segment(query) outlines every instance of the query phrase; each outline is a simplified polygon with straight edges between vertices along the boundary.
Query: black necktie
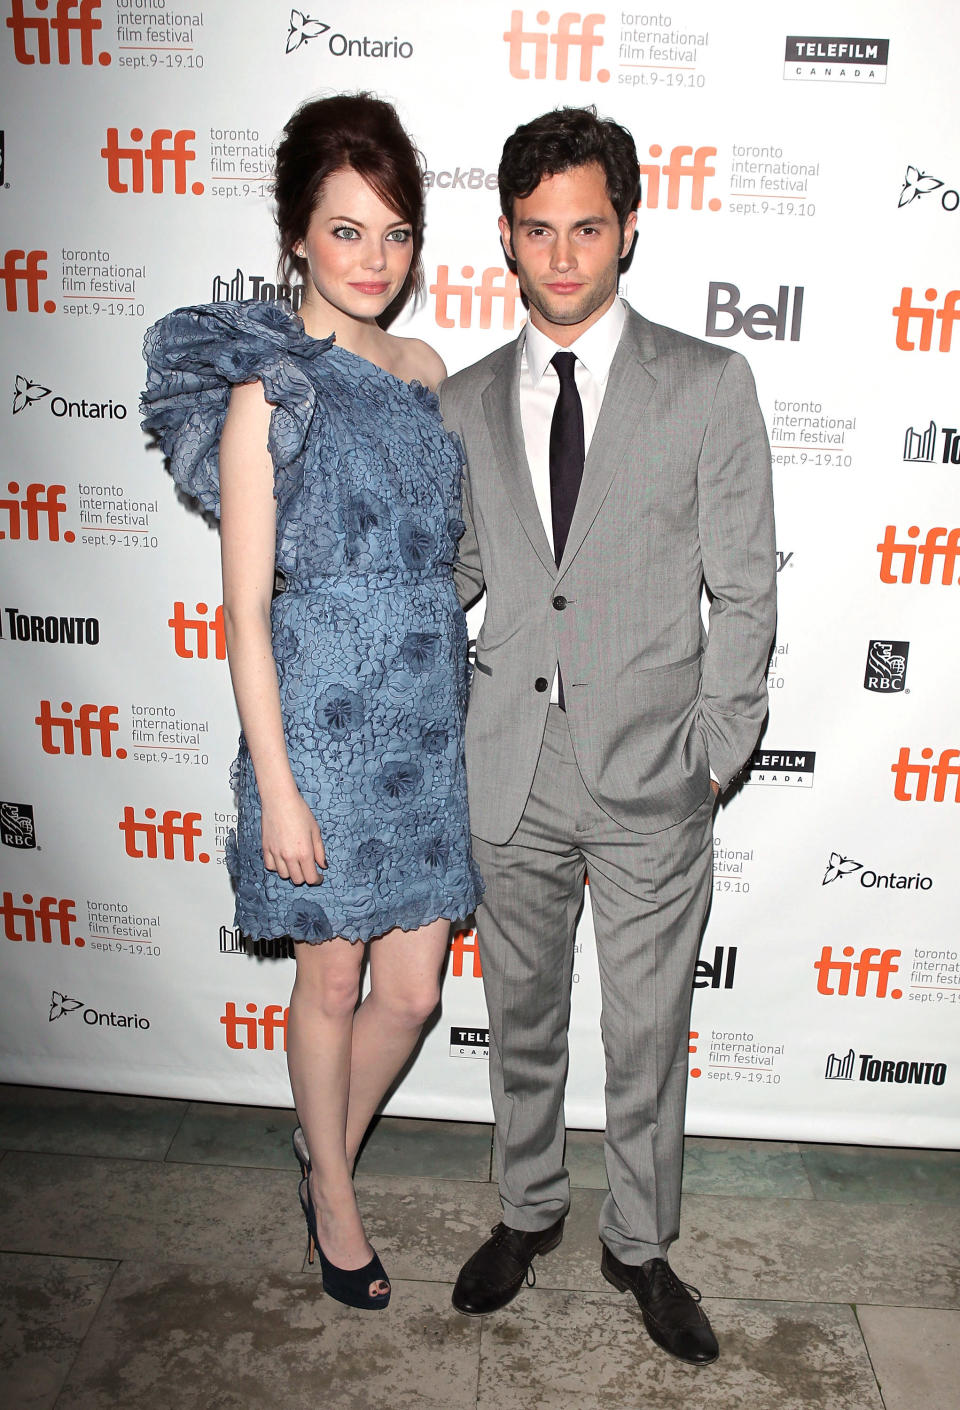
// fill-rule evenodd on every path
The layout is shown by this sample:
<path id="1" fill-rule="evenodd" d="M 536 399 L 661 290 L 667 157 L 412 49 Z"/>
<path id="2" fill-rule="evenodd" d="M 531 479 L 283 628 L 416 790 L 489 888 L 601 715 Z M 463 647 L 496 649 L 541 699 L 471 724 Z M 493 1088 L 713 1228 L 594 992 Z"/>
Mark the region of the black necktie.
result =
<path id="1" fill-rule="evenodd" d="M 575 380 L 576 357 L 573 353 L 560 351 L 551 360 L 559 379 L 559 392 L 551 424 L 549 448 L 549 462 L 552 524 L 555 559 L 557 565 L 561 562 L 575 508 L 582 477 L 585 453 L 584 428 L 582 406 Z M 563 682 L 558 666 L 558 702 L 561 709 L 565 709 Z"/>
<path id="2" fill-rule="evenodd" d="M 584 463 L 584 427 L 582 406 L 574 375 L 576 356 L 570 352 L 557 352 L 551 360 L 559 379 L 559 393 L 552 420 L 549 445 L 549 464 L 552 522 L 555 559 L 558 566 L 562 558 L 580 487 Z"/>

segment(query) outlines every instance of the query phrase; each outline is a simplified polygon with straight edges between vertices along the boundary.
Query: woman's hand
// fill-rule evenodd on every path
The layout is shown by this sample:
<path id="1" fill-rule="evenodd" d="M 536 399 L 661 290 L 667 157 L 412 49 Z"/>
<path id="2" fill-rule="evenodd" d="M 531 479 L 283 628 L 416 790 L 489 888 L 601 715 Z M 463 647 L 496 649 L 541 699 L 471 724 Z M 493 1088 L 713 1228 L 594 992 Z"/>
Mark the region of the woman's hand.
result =
<path id="1" fill-rule="evenodd" d="M 319 826 L 312 812 L 300 794 L 296 793 L 281 803 L 262 804 L 262 842 L 264 865 L 280 877 L 296 884 L 316 885 L 323 880 L 317 869 L 327 867 L 325 853 Z"/>

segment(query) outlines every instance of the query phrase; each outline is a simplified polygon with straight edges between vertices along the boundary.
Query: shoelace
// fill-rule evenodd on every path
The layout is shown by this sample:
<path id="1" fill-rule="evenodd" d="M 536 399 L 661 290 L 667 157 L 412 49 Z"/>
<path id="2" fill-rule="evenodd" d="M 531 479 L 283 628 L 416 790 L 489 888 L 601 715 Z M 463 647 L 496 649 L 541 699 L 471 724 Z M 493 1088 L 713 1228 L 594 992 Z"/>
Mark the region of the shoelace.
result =
<path id="1" fill-rule="evenodd" d="M 666 1285 L 666 1289 L 675 1295 L 682 1297 L 686 1291 L 694 1301 L 699 1304 L 702 1300 L 702 1295 L 696 1287 L 679 1279 L 670 1265 L 664 1260 L 662 1268 L 658 1268 L 651 1279 L 651 1284 L 658 1279 Z"/>
<path id="2" fill-rule="evenodd" d="M 508 1241 L 509 1237 L 516 1232 L 501 1222 L 491 1228 L 494 1246 L 499 1247 Z M 525 1276 L 525 1283 L 527 1287 L 536 1287 L 536 1276 L 531 1259 L 527 1265 Z"/>

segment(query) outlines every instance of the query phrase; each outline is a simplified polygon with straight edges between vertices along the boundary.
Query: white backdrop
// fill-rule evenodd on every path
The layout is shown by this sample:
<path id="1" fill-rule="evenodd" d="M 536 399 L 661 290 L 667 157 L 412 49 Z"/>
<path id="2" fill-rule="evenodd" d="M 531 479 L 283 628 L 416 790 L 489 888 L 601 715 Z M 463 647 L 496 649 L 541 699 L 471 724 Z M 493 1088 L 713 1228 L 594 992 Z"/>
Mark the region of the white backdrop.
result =
<path id="1" fill-rule="evenodd" d="M 516 125 L 557 104 L 593 102 L 634 131 L 645 177 L 637 253 L 621 289 L 643 313 L 697 335 L 729 340 L 752 361 L 774 448 L 781 620 L 770 676 L 771 718 L 748 781 L 717 812 L 714 904 L 699 968 L 692 1023 L 688 1129 L 697 1133 L 957 1146 L 960 998 L 956 863 L 960 751 L 955 617 L 960 573 L 960 425 L 958 13 L 938 0 L 806 0 L 789 13 L 762 0 L 685 0 L 659 11 L 576 12 L 480 0 L 399 6 L 380 0 L 292 9 L 287 0 L 213 0 L 181 13 L 174 0 L 2 0 L 2 366 L 0 650 L 3 662 L 1 1079 L 233 1101 L 289 1104 L 282 1041 L 291 959 L 240 952 L 222 849 L 234 812 L 226 780 L 238 730 L 223 654 L 216 531 L 184 506 L 137 426 L 144 327 L 179 303 L 271 295 L 276 257 L 268 187 L 273 142 L 303 97 L 366 87 L 394 100 L 429 163 L 426 301 L 404 323 L 457 369 L 514 335 L 524 315 L 497 243 L 495 174 L 503 139 Z M 473 933 L 454 938 L 441 1015 L 388 1109 L 399 1113 L 487 1120 L 484 1002 Z M 578 934 L 568 1124 L 603 1125 L 596 961 L 588 906 Z"/>

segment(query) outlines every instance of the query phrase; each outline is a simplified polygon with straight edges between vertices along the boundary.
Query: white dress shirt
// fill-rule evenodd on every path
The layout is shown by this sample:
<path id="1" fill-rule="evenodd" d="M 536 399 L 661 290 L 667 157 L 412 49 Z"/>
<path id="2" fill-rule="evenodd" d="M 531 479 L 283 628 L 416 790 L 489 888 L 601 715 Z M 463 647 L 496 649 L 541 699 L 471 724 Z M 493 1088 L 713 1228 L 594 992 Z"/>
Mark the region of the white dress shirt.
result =
<path id="1" fill-rule="evenodd" d="M 549 544 L 553 545 L 552 515 L 549 466 L 549 445 L 552 420 L 559 393 L 559 378 L 551 360 L 557 351 L 570 351 L 576 355 L 575 380 L 582 404 L 584 428 L 584 451 L 588 452 L 600 413 L 610 370 L 626 322 L 626 309 L 617 297 L 607 312 L 568 348 L 562 348 L 528 321 L 521 361 L 519 387 L 520 414 L 527 460 L 530 469 L 535 496 Z M 557 676 L 555 671 L 550 698 L 553 704 L 558 700 Z"/>

